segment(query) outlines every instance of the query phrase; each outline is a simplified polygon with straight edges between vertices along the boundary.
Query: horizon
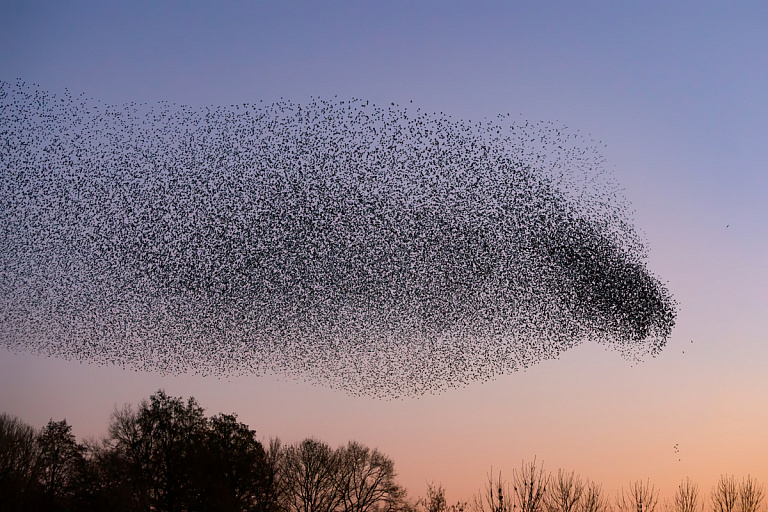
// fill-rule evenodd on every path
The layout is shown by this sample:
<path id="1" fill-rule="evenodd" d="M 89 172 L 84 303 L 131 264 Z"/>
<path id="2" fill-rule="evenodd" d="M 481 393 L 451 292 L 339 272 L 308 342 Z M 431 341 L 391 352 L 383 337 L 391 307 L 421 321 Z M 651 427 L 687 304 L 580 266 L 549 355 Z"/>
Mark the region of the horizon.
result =
<path id="1" fill-rule="evenodd" d="M 452 490 L 441 481 L 425 481 L 423 493 L 415 494 L 409 491 L 405 498 L 415 506 L 428 498 L 431 491 L 444 490 L 447 507 L 472 507 L 475 500 L 483 498 L 489 478 L 509 484 L 512 480 L 514 473 L 530 464 L 540 469 L 546 478 L 554 478 L 559 472 L 572 473 L 584 483 L 592 482 L 598 485 L 609 506 L 613 507 L 624 491 L 639 483 L 645 485 L 657 496 L 659 509 L 671 511 L 672 499 L 680 486 L 687 482 L 694 484 L 698 489 L 702 510 L 716 510 L 712 501 L 718 484 L 724 478 L 733 478 L 738 484 L 750 478 L 765 490 L 765 483 L 750 473 L 722 473 L 708 487 L 688 476 L 682 478 L 678 484 L 668 489 L 658 486 L 651 477 L 635 478 L 613 489 L 605 486 L 603 482 L 591 478 L 571 468 L 558 467 L 554 468 L 546 466 L 546 462 L 535 455 L 529 459 L 523 459 L 516 465 L 507 463 L 504 470 L 492 464 L 482 477 L 481 484 L 475 492 L 457 498 L 453 494 Z M 278 435 L 265 438 L 259 435 L 262 446 L 268 448 L 273 440 L 279 440 L 283 448 L 297 445 L 305 440 L 313 439 L 327 445 L 334 450 L 345 446 L 350 442 L 357 442 L 371 449 L 379 450 L 383 455 L 390 458 L 394 463 L 396 482 L 402 486 L 397 461 L 377 446 L 370 446 L 360 439 L 351 439 L 334 445 L 317 436 L 311 435 L 287 442 Z M 171 398 L 179 398 L 184 403 L 193 398 L 204 411 L 207 418 L 220 414 L 234 414 L 239 421 L 243 421 L 237 411 L 210 411 L 193 396 L 179 396 L 167 395 Z M 116 404 L 112 412 L 117 412 L 129 405 L 134 411 L 141 406 L 142 402 L 149 400 L 150 396 L 146 396 L 132 403 Z M 77 440 L 81 443 L 103 440 L 108 438 L 106 427 L 100 435 L 90 435 Z M 50 422 L 65 420 L 75 431 L 76 421 L 66 418 L 50 418 Z M 675 444 L 674 452 L 680 456 L 679 444 Z M 153 396 L 166 391 L 161 388 L 151 394 Z M 38 427 L 32 426 L 39 432 L 44 425 Z M 763 502 L 760 511 L 768 504 Z M 246 423 L 249 428 L 255 427 Z"/>

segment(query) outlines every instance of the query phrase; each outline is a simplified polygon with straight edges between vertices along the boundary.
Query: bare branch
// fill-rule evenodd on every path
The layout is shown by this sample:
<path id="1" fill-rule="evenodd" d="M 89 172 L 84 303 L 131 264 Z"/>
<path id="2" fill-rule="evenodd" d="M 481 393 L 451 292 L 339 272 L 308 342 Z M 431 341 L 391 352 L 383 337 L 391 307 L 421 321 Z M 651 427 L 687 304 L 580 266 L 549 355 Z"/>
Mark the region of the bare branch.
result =
<path id="1" fill-rule="evenodd" d="M 759 483 L 749 475 L 739 484 L 739 500 L 741 508 L 740 512 L 758 512 L 765 495 L 763 485 Z"/>
<path id="2" fill-rule="evenodd" d="M 549 480 L 549 476 L 544 471 L 543 466 L 537 466 L 535 458 L 534 461 L 529 463 L 522 463 L 520 470 L 513 471 L 513 492 L 515 501 L 514 508 L 520 512 L 542 512 L 543 508 L 543 500 Z"/>
<path id="3" fill-rule="evenodd" d="M 544 501 L 545 509 L 549 512 L 575 512 L 579 507 L 585 489 L 585 485 L 582 479 L 574 472 L 566 473 L 563 469 L 559 469 L 556 477 L 551 478 L 549 487 L 545 495 Z"/>
<path id="4" fill-rule="evenodd" d="M 629 484 L 628 489 L 622 488 L 621 492 L 617 494 L 616 503 L 616 507 L 619 512 L 654 512 L 658 504 L 659 496 L 659 491 L 646 480 L 646 482 L 639 480 Z"/>
<path id="5" fill-rule="evenodd" d="M 686 478 L 679 486 L 670 504 L 665 507 L 671 512 L 703 512 L 704 506 L 704 501 L 697 484 Z"/>
<path id="6" fill-rule="evenodd" d="M 602 489 L 602 486 L 589 480 L 585 485 L 585 489 L 580 503 L 578 508 L 579 512 L 609 512 L 611 507 L 607 495 L 605 495 Z"/>
<path id="7" fill-rule="evenodd" d="M 509 484 L 504 481 L 500 471 L 496 480 L 493 477 L 493 470 L 491 467 L 491 471 L 487 475 L 487 483 L 482 493 L 479 493 L 473 497 L 473 503 L 472 507 L 474 512 L 509 512 L 513 511 L 512 494 L 509 489 Z"/>
<path id="8" fill-rule="evenodd" d="M 736 481 L 733 476 L 721 475 L 720 479 L 711 492 L 712 507 L 714 512 L 734 512 L 738 502 L 738 490 Z"/>

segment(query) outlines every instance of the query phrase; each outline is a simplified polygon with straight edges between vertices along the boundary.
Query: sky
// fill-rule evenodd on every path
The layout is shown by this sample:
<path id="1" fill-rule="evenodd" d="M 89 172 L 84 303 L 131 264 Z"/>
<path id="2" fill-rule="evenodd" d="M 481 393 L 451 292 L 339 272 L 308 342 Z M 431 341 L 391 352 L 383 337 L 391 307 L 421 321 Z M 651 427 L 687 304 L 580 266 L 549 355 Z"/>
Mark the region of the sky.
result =
<path id="1" fill-rule="evenodd" d="M 768 143 L 767 5 L 762 2 L 397 2 L 4 2 L 0 3 L 0 80 L 12 82 L 19 78 L 58 95 L 67 90 L 113 104 L 170 101 L 197 107 L 286 99 L 302 104 L 314 97 L 364 98 L 379 104 L 408 103 L 473 122 L 508 112 L 529 121 L 556 121 L 599 142 L 608 167 L 632 205 L 633 221 L 649 245 L 648 268 L 666 284 L 679 305 L 677 323 L 663 352 L 638 364 L 596 344 L 584 344 L 529 369 L 440 394 L 388 401 L 356 396 L 279 376 L 203 377 L 189 374 L 172 376 L 12 352 L 0 341 L 0 409 L 41 428 L 50 418 L 66 418 L 79 438 L 105 435 L 110 412 L 126 403 L 136 403 L 162 387 L 172 396 L 194 396 L 209 413 L 235 412 L 265 440 L 275 436 L 290 444 L 312 435 L 335 446 L 354 439 L 389 454 L 411 496 L 423 495 L 429 482 L 443 483 L 449 501 L 468 499 L 483 486 L 489 469 L 507 474 L 535 456 L 548 470 L 567 469 L 600 483 L 611 493 L 636 480 L 648 478 L 667 497 L 688 476 L 708 491 L 721 474 L 751 475 L 768 484 Z"/>

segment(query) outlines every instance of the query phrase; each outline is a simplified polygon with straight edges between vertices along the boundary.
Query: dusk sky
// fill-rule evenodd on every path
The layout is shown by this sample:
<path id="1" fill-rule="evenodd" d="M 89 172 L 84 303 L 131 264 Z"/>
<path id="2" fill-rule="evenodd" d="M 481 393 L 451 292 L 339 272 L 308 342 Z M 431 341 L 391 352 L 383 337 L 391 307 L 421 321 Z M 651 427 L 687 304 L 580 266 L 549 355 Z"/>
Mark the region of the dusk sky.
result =
<path id="1" fill-rule="evenodd" d="M 381 105 L 408 104 L 468 121 L 482 121 L 506 112 L 524 121 L 552 121 L 595 141 L 633 210 L 632 220 L 648 245 L 647 268 L 665 284 L 679 305 L 677 321 L 664 351 L 637 364 L 598 344 L 586 343 L 528 369 L 432 395 L 391 400 L 357 396 L 280 376 L 203 377 L 189 374 L 174 376 L 39 356 L 11 349 L 0 338 L 0 409 L 40 428 L 50 419 L 66 418 L 79 438 L 105 435 L 110 412 L 126 403 L 136 403 L 163 387 L 171 396 L 194 396 L 209 414 L 235 412 L 265 440 L 278 436 L 287 444 L 313 436 L 335 446 L 353 439 L 387 453 L 412 498 L 424 494 L 428 482 L 443 483 L 449 502 L 468 499 L 484 485 L 490 467 L 507 475 L 534 456 L 549 470 L 566 469 L 603 484 L 611 494 L 632 481 L 647 478 L 669 497 L 682 478 L 691 477 L 707 492 L 722 474 L 751 475 L 768 485 L 768 97 L 768 5 L 764 2 L 289 2 L 4 2 L 0 3 L 0 80 L 15 83 L 18 78 L 59 96 L 66 90 L 110 104 L 174 102 L 196 108 L 281 100 L 308 104 L 312 98 L 361 98 Z"/>

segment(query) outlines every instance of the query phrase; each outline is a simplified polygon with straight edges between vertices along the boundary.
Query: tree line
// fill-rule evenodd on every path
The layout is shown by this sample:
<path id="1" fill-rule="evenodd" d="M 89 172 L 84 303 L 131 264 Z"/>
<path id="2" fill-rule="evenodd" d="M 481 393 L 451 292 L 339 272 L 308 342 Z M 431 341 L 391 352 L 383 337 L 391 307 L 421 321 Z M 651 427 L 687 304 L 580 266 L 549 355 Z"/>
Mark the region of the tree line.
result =
<path id="1" fill-rule="evenodd" d="M 160 390 L 137 407 L 127 406 L 111 415 L 107 435 L 101 440 L 78 443 L 67 421 L 51 421 L 38 432 L 17 418 L 0 414 L 0 511 L 164 511 L 343 512 L 385 512 L 397 509 L 405 499 L 405 491 L 395 480 L 394 462 L 379 451 L 355 442 L 333 449 L 325 443 L 311 438 L 286 447 L 274 438 L 266 447 L 257 439 L 256 432 L 238 420 L 235 414 L 220 414 L 208 417 L 193 397 L 184 402 Z"/>
<path id="2" fill-rule="evenodd" d="M 552 475 L 534 460 L 513 471 L 510 481 L 489 472 L 485 488 L 468 501 L 448 505 L 443 486 L 429 485 L 425 498 L 411 499 L 397 480 L 393 461 L 378 450 L 353 441 L 334 449 L 313 437 L 285 447 L 278 439 L 271 439 L 266 446 L 256 438 L 256 433 L 233 414 L 207 415 L 194 398 L 183 401 L 160 390 L 135 407 L 128 405 L 112 413 L 105 438 L 78 443 L 66 420 L 50 421 L 39 432 L 16 417 L 0 413 L 0 511 L 164 511 L 173 512 L 214 511 L 271 512 L 702 512 L 708 504 L 713 512 L 761 512 L 764 500 L 764 487 L 750 476 L 738 481 L 732 476 L 724 476 L 706 497 L 690 479 L 682 482 L 672 500 L 659 504 L 659 492 L 647 481 L 633 482 L 610 499 L 600 485 L 562 470 Z"/>

